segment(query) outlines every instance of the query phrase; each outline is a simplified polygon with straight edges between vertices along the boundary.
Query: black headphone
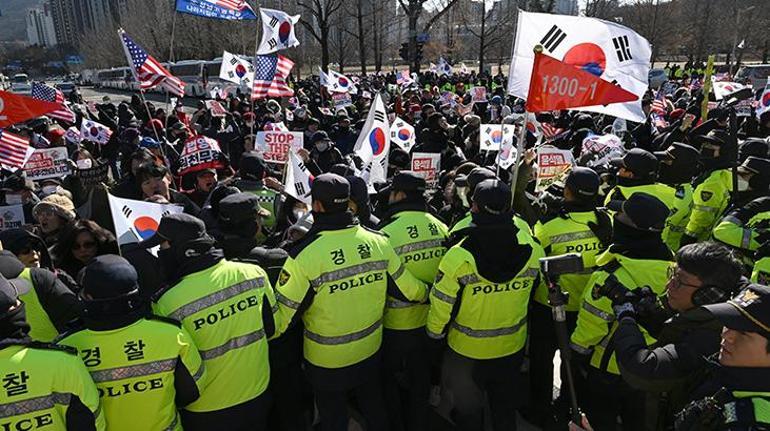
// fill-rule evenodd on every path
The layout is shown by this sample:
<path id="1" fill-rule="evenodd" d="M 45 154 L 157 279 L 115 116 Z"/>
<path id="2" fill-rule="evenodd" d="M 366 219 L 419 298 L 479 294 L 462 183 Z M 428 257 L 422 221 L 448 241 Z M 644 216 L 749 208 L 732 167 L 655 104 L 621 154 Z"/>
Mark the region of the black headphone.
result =
<path id="1" fill-rule="evenodd" d="M 716 285 L 704 285 L 696 289 L 691 298 L 692 303 L 696 306 L 701 306 L 725 302 L 731 297 L 730 293 Z"/>

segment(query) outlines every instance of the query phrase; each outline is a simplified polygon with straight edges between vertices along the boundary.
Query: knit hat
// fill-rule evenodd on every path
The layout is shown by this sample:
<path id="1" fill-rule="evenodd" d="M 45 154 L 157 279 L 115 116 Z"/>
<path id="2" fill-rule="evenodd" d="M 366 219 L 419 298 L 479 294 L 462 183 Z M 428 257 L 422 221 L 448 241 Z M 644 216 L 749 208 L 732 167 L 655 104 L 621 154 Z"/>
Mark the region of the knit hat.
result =
<path id="1" fill-rule="evenodd" d="M 33 214 L 37 214 L 40 210 L 49 209 L 53 210 L 55 214 L 68 221 L 74 220 L 76 216 L 74 204 L 70 199 L 65 196 L 58 194 L 52 194 L 42 199 L 33 209 Z"/>

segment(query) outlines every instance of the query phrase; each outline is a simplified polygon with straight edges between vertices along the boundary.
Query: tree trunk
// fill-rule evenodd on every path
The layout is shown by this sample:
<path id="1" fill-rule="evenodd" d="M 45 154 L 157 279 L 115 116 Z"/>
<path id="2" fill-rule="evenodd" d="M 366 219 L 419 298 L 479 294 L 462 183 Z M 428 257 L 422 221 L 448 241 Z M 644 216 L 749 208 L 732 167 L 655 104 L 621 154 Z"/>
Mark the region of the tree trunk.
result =
<path id="1" fill-rule="evenodd" d="M 410 69 L 410 73 L 419 73 L 420 67 L 420 62 L 416 59 L 417 45 L 417 26 L 420 13 L 422 9 L 422 2 L 418 0 L 409 0 L 408 26 L 409 30 L 408 41 L 408 49 Z"/>
<path id="2" fill-rule="evenodd" d="M 359 58 L 361 74 L 365 76 L 367 67 L 366 62 L 365 37 L 364 22 L 362 0 L 357 0 L 356 9 L 357 14 L 358 32 L 358 40 Z"/>
<path id="3" fill-rule="evenodd" d="M 321 34 L 321 40 L 319 41 L 321 48 L 321 66 L 325 73 L 328 73 L 328 67 L 330 58 L 329 47 L 329 29 L 327 24 L 323 21 L 323 25 L 321 25 L 319 30 Z"/>
<path id="4" fill-rule="evenodd" d="M 375 71 L 380 73 L 382 66 L 382 39 L 380 30 L 380 26 L 381 16 L 378 16 L 377 11 L 378 5 L 375 4 L 372 13 L 372 21 L 373 28 L 372 35 L 373 41 L 374 57 Z"/>
<path id="5" fill-rule="evenodd" d="M 479 74 L 483 73 L 484 69 L 485 45 L 486 37 L 485 33 L 486 29 L 486 16 L 484 4 L 483 2 L 481 5 L 481 29 L 479 37 L 480 41 L 479 52 Z"/>

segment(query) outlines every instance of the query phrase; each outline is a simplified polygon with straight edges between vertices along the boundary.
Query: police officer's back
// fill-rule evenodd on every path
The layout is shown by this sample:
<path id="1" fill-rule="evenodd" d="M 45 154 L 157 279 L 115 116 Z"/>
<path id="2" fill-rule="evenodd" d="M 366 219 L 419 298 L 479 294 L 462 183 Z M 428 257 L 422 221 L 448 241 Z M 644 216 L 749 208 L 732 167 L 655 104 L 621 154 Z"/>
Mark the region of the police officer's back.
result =
<path id="1" fill-rule="evenodd" d="M 257 196 L 259 203 L 267 207 L 271 214 L 265 217 L 263 227 L 266 232 L 273 228 L 275 221 L 275 202 L 277 198 L 277 193 L 266 187 L 263 181 L 268 172 L 268 170 L 263 159 L 255 152 L 246 152 L 241 157 L 240 165 L 238 174 L 239 178 L 234 184 L 240 191 L 251 193 Z"/>
<path id="2" fill-rule="evenodd" d="M 484 180 L 476 186 L 473 194 L 472 221 L 466 235 L 459 243 L 450 248 L 442 259 L 430 297 L 431 304 L 426 327 L 429 337 L 439 341 L 446 338 L 449 348 L 443 364 L 445 379 L 455 398 L 458 428 L 464 430 L 476 430 L 483 422 L 484 396 L 486 392 L 492 412 L 493 430 L 510 430 L 516 427 L 516 410 L 522 400 L 518 397 L 522 383 L 517 376 L 527 335 L 527 310 L 532 289 L 539 283 L 539 259 L 544 257 L 543 249 L 537 243 L 529 241 L 529 233 L 518 228 L 512 220 L 511 189 L 499 180 Z"/>
<path id="3" fill-rule="evenodd" d="M 660 160 L 658 181 L 675 189 L 673 205 L 670 209 L 671 213 L 666 222 L 666 226 L 662 235 L 663 239 L 672 251 L 677 251 L 680 247 L 681 239 L 690 217 L 693 199 L 693 190 L 692 181 L 697 172 L 699 154 L 698 150 L 691 146 L 680 142 L 675 142 L 663 151 L 653 153 Z"/>
<path id="4" fill-rule="evenodd" d="M 612 342 L 617 325 L 610 300 L 602 296 L 601 292 L 618 285 L 627 290 L 635 290 L 647 285 L 658 296 L 665 290 L 668 269 L 673 256 L 660 237 L 669 211 L 661 201 L 649 194 L 638 192 L 630 196 L 626 201 L 610 201 L 609 208 L 616 212 L 613 223 L 613 241 L 609 248 L 597 258 L 598 270 L 593 273 L 585 289 L 576 328 L 571 337 L 571 346 L 577 362 L 586 361 L 589 365 L 579 365 L 586 368 L 588 382 L 585 393 L 581 397 L 592 424 L 598 429 L 613 429 L 618 415 L 622 416 L 624 429 L 641 429 L 644 423 L 643 412 L 643 394 L 630 388 L 621 379 L 613 351 Z M 655 341 L 645 331 L 647 342 Z"/>
<path id="5" fill-rule="evenodd" d="M 43 268 L 27 268 L 9 251 L 0 251 L 0 273 L 8 279 L 20 278 L 30 284 L 33 288 L 21 295 L 21 300 L 26 304 L 26 319 L 31 328 L 29 336 L 36 341 L 51 342 L 61 332 L 66 328 L 67 323 L 79 317 L 81 309 L 75 294 L 57 278 L 55 274 Z"/>
<path id="6" fill-rule="evenodd" d="M 410 302 L 388 297 L 384 319 L 385 334 L 384 339 L 386 369 L 390 374 L 385 384 L 390 390 L 386 391 L 391 422 L 404 422 L 409 430 L 427 429 L 430 372 L 426 349 L 426 335 L 424 329 L 429 305 Z M 436 276 L 441 259 L 446 250 L 444 245 L 448 229 L 440 220 L 428 212 L 424 195 L 427 184 L 423 178 L 410 171 L 402 171 L 395 175 L 389 188 L 389 207 L 379 227 L 408 271 L 424 283 L 432 283 Z M 405 403 L 399 398 L 400 390 L 399 385 L 406 386 L 409 393 L 409 402 Z M 401 414 L 401 405 L 408 405 L 405 416 Z M 399 373 L 405 373 L 408 379 L 396 379 Z"/>
<path id="7" fill-rule="evenodd" d="M 708 358 L 719 350 L 721 323 L 701 306 L 727 301 L 738 288 L 742 269 L 741 264 L 729 249 L 722 245 L 712 242 L 702 242 L 681 247 L 676 256 L 676 266 L 670 271 L 665 296 L 649 310 L 638 311 L 646 307 L 627 297 L 614 300 L 614 308 L 619 324 L 614 341 L 617 362 L 622 376 L 632 387 L 654 393 L 667 393 L 660 399 L 666 401 L 648 409 L 647 417 L 658 415 L 657 423 L 671 425 L 672 415 L 683 407 L 690 393 L 700 381 L 708 364 Z M 657 340 L 649 347 L 639 327 L 637 321 Z"/>
<path id="8" fill-rule="evenodd" d="M 705 430 L 759 431 L 770 429 L 770 287 L 752 284 L 729 301 L 704 307 L 720 320 L 724 327 L 721 337 L 721 348 L 717 358 L 718 364 L 714 364 L 710 374 L 701 387 L 692 392 L 693 402 L 678 415 L 675 427 L 678 431 L 691 430 Z"/>
<path id="9" fill-rule="evenodd" d="M 382 320 L 387 294 L 403 301 L 421 302 L 427 300 L 426 286 L 406 270 L 384 235 L 355 224 L 352 214 L 347 211 L 350 188 L 346 179 L 336 174 L 324 174 L 315 178 L 312 188 L 313 227 L 291 251 L 279 279 L 276 295 L 279 305 L 280 333 L 301 317 L 304 324 L 304 355 L 307 373 L 315 393 L 323 430 L 347 430 L 348 418 L 346 406 L 347 395 L 354 395 L 370 429 L 381 430 L 387 426 L 380 385 L 379 353 L 382 337 Z"/>
<path id="10" fill-rule="evenodd" d="M 19 280 L 9 281 L 0 275 L 0 374 L 2 378 L 2 386 L 0 390 L 1 424 L 5 429 L 14 430 L 45 429 L 54 431 L 102 431 L 106 429 L 104 415 L 101 409 L 98 391 L 76 351 L 68 348 L 34 342 L 28 336 L 29 329 L 25 317 L 25 305 L 20 299 L 20 295 L 33 287 Z"/>
<path id="11" fill-rule="evenodd" d="M 141 244 L 146 247 L 161 246 L 158 255 L 170 286 L 156 295 L 152 305 L 154 313 L 180 321 L 198 347 L 210 382 L 198 400 L 188 405 L 181 413 L 183 426 L 187 430 L 206 430 L 215 429 L 225 422 L 230 430 L 262 430 L 270 399 L 266 393 L 269 381 L 269 371 L 267 339 L 273 334 L 275 326 L 273 315 L 276 308 L 272 288 L 265 272 L 257 265 L 231 262 L 223 258 L 221 251 L 214 248 L 214 241 L 207 235 L 203 221 L 186 214 L 172 214 L 162 218 L 155 235 Z"/>
<path id="12" fill-rule="evenodd" d="M 146 305 L 141 301 L 136 270 L 123 258 L 113 255 L 105 255 L 94 258 L 80 273 L 79 280 L 83 288 L 81 296 L 85 304 L 84 327 L 65 333 L 57 343 L 77 349 L 99 390 L 109 430 L 182 430 L 177 410 L 196 400 L 205 387 L 205 370 L 199 353 L 189 334 L 175 321 L 146 315 Z"/>

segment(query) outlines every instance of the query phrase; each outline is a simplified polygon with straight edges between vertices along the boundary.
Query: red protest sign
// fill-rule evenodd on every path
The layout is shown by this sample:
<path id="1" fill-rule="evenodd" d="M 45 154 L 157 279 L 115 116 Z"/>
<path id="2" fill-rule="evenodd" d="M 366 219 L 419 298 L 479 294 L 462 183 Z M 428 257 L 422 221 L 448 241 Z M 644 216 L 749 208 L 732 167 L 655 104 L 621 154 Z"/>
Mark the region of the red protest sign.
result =
<path id="1" fill-rule="evenodd" d="M 208 137 L 196 135 L 190 138 L 186 141 L 178 161 L 178 171 L 179 175 L 184 175 L 188 173 L 195 172 L 205 169 L 222 169 L 226 166 L 223 161 L 221 150 L 217 141 Z"/>
<path id="2" fill-rule="evenodd" d="M 23 122 L 60 109 L 61 105 L 59 104 L 47 102 L 3 91 L 0 91 L 0 128 L 4 128 L 11 125 Z"/>
<path id="3" fill-rule="evenodd" d="M 592 106 L 634 101 L 638 99 L 636 95 L 594 75 L 541 53 L 536 53 L 526 106 L 527 111 L 534 112 Z"/>
<path id="4" fill-rule="evenodd" d="M 303 147 L 303 141 L 304 135 L 300 132 L 276 131 L 265 131 L 257 133 L 256 144 L 256 149 L 262 156 L 264 161 L 273 163 L 284 164 L 288 159 L 288 153 L 290 149 L 296 151 Z"/>

